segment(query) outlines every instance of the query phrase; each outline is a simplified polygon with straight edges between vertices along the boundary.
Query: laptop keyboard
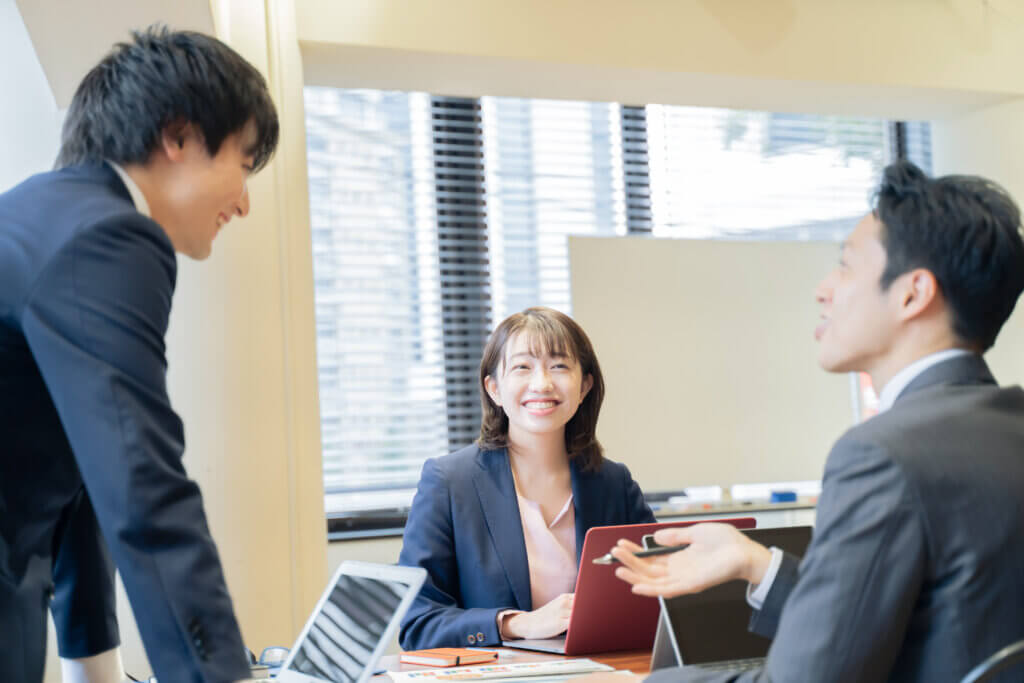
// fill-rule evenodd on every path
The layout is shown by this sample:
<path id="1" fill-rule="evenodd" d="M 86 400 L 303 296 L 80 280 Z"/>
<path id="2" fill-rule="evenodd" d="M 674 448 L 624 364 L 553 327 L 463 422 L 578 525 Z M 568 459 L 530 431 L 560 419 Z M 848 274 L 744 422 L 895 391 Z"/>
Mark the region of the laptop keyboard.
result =
<path id="1" fill-rule="evenodd" d="M 765 660 L 762 656 L 754 658 L 742 659 L 691 665 L 702 670 L 721 672 L 734 672 L 745 671 L 762 666 Z"/>

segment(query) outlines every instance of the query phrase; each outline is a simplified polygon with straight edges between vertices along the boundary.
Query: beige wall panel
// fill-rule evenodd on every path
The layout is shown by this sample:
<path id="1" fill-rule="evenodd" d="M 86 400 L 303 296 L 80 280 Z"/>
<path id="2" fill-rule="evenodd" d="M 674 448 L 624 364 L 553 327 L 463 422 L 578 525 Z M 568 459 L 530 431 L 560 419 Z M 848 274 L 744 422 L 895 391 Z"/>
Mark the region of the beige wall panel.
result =
<path id="1" fill-rule="evenodd" d="M 819 479 L 830 445 L 853 421 L 848 375 L 829 375 L 818 368 L 813 330 L 820 316 L 813 295 L 815 285 L 836 261 L 837 245 L 819 243 L 761 243 L 660 239 L 571 237 L 570 246 L 573 313 L 593 341 L 606 381 L 606 396 L 597 432 L 609 458 L 627 463 L 643 489 L 654 491 L 701 485 Z"/>

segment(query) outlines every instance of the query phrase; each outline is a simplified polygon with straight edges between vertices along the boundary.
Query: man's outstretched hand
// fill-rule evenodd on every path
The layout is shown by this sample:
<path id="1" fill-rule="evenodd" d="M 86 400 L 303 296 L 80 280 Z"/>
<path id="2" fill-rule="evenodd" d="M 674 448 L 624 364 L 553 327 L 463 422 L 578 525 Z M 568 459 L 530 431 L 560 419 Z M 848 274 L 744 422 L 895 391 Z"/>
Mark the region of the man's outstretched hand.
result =
<path id="1" fill-rule="evenodd" d="M 752 584 L 760 584 L 771 561 L 771 551 L 752 540 L 731 525 L 719 523 L 706 523 L 691 526 L 663 529 L 656 532 L 654 541 L 665 546 L 688 544 L 687 548 L 675 553 L 647 558 L 638 558 L 633 554 L 643 548 L 623 538 L 610 553 L 624 565 L 616 569 L 616 576 L 632 585 L 634 594 L 656 597 L 669 597 L 700 592 L 708 588 L 736 579 L 746 580 Z"/>

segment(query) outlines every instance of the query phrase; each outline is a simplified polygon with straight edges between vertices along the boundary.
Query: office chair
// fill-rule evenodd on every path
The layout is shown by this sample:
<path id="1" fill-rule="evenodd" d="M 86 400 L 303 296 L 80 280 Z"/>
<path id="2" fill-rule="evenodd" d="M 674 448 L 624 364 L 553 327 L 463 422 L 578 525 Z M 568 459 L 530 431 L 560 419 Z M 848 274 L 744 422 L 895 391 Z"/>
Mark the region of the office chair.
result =
<path id="1" fill-rule="evenodd" d="M 1017 664 L 1024 664 L 1024 639 L 1003 648 L 978 665 L 966 674 L 960 683 L 980 683 L 991 680 L 996 675 Z"/>

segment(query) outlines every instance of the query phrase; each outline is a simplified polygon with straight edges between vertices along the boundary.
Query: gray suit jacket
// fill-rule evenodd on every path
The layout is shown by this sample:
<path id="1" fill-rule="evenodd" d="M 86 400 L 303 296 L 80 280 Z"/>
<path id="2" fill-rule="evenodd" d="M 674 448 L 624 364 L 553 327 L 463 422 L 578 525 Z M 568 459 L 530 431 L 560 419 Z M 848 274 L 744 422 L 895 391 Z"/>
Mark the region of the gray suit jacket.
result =
<path id="1" fill-rule="evenodd" d="M 905 389 L 890 410 L 850 429 L 833 447 L 826 464 L 813 540 L 802 562 L 788 556 L 760 612 L 751 620 L 754 631 L 775 636 L 764 669 L 739 675 L 710 674 L 687 668 L 657 671 L 647 681 L 812 681 L 958 681 L 968 670 L 1005 645 L 1024 638 L 1024 392 L 1019 387 L 999 388 L 980 356 L 957 357 L 928 368 Z"/>

